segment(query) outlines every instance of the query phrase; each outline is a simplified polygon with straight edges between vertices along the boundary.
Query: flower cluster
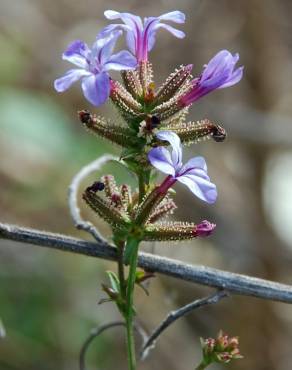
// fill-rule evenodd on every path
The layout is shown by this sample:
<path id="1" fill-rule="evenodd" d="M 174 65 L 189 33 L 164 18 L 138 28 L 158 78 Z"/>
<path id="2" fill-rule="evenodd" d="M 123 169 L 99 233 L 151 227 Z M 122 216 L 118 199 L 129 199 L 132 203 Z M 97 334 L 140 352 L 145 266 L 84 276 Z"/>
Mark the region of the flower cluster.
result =
<path id="1" fill-rule="evenodd" d="M 240 354 L 239 347 L 239 342 L 238 337 L 230 337 L 221 331 L 220 331 L 216 339 L 212 338 L 204 339 L 201 338 L 201 343 L 203 355 L 203 359 L 202 364 L 208 365 L 214 362 L 223 363 L 228 363 L 234 359 L 240 359 L 244 357 Z"/>
<path id="2" fill-rule="evenodd" d="M 212 91 L 234 85 L 242 79 L 243 67 L 237 68 L 238 54 L 233 55 L 227 50 L 220 51 L 205 66 L 199 77 L 193 78 L 192 74 L 193 64 L 180 65 L 157 90 L 154 85 L 152 66 L 149 60 L 149 52 L 153 49 L 159 29 L 164 29 L 177 38 L 183 38 L 186 34 L 168 23 L 183 24 L 186 16 L 180 11 L 174 11 L 155 17 L 142 18 L 132 14 L 108 10 L 103 14 L 111 21 L 121 20 L 121 23 L 110 23 L 99 32 L 91 49 L 83 42 L 78 40 L 69 45 L 63 54 L 63 59 L 79 67 L 70 70 L 62 77 L 55 81 L 55 89 L 59 92 L 66 91 L 75 81 L 80 80 L 83 93 L 86 99 L 95 106 L 99 106 L 110 99 L 123 119 L 122 123 L 111 122 L 103 117 L 84 111 L 79 112 L 80 121 L 89 131 L 122 147 L 121 158 L 128 168 L 136 174 L 139 180 L 139 191 L 131 190 L 127 185 L 117 186 L 113 177 L 105 177 L 96 184 L 87 188 L 83 196 L 88 205 L 111 225 L 114 233 L 134 234 L 140 240 L 179 240 L 208 235 L 216 228 L 214 224 L 204 221 L 198 224 L 174 222 L 160 222 L 164 217 L 172 213 L 176 207 L 170 191 L 176 182 L 182 183 L 198 198 L 210 204 L 215 203 L 217 196 L 216 185 L 210 180 L 205 159 L 200 156 L 195 156 L 183 164 L 182 146 L 210 138 L 217 142 L 223 141 L 227 135 L 221 126 L 206 119 L 196 122 L 186 122 L 186 115 L 191 104 Z M 155 185 L 151 181 L 154 168 L 167 175 L 160 185 Z M 113 53 L 117 41 L 124 33 L 128 49 Z M 110 70 L 121 71 L 122 83 L 115 80 L 108 74 Z"/>
<path id="3" fill-rule="evenodd" d="M 143 19 L 133 14 L 107 10 L 104 16 L 111 21 L 121 20 L 110 24 L 99 32 L 91 48 L 84 41 L 77 40 L 70 44 L 63 54 L 63 59 L 78 67 L 71 69 L 55 81 L 55 89 L 59 92 L 63 92 L 80 79 L 84 96 L 91 104 L 97 107 L 110 100 L 119 113 L 120 119 L 114 122 L 85 110 L 79 111 L 79 118 L 82 124 L 88 131 L 121 147 L 120 161 L 137 177 L 137 189 L 126 184 L 118 185 L 113 175 L 104 175 L 84 190 L 83 199 L 90 208 L 110 225 L 112 232 L 112 238 L 117 250 L 118 274 L 108 271 L 109 285 L 103 284 L 102 287 L 107 296 L 102 302 L 113 301 L 124 318 L 127 334 L 127 345 L 129 369 L 136 370 L 134 337 L 133 332 L 135 311 L 133 294 L 136 284 L 146 290 L 142 283 L 154 275 L 150 272 L 137 271 L 139 245 L 141 241 L 179 241 L 210 236 L 217 225 L 206 220 L 201 220 L 196 223 L 164 220 L 176 210 L 173 186 L 178 182 L 186 186 L 198 199 L 212 205 L 217 199 L 217 188 L 208 175 L 206 160 L 200 156 L 195 156 L 183 163 L 183 145 L 188 145 L 211 138 L 216 142 L 223 142 L 227 134 L 222 126 L 207 119 L 194 122 L 185 120 L 190 106 L 199 99 L 215 90 L 232 86 L 242 79 L 243 67 L 236 68 L 239 57 L 237 53 L 233 55 L 227 50 L 220 51 L 204 67 L 198 77 L 192 77 L 193 64 L 181 65 L 171 73 L 160 87 L 155 86 L 152 65 L 149 59 L 149 53 L 155 45 L 157 32 L 162 28 L 181 40 L 185 36 L 184 32 L 168 23 L 182 25 L 185 21 L 185 15 L 179 11 L 173 11 L 157 17 L 150 17 Z M 232 359 L 241 357 L 238 348 L 238 339 L 229 337 L 220 333 L 217 339 L 202 340 L 204 362 L 196 369 L 204 369 L 212 362 L 228 362 Z M 113 53 L 117 41 L 123 34 L 126 38 L 126 42 L 128 49 Z M 121 71 L 121 83 L 110 76 L 110 71 Z M 156 182 L 156 170 L 166 175 L 161 182 Z M 125 265 L 130 265 L 126 274 Z"/>

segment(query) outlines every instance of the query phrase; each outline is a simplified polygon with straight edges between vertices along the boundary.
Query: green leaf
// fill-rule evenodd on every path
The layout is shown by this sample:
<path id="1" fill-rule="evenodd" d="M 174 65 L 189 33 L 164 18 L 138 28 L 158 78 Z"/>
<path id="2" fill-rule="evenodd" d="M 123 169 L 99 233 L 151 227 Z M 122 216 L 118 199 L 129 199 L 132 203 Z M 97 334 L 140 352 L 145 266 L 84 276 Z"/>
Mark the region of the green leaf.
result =
<path id="1" fill-rule="evenodd" d="M 136 285 L 137 285 L 144 291 L 147 296 L 149 296 L 149 292 L 147 288 L 143 285 L 143 281 L 144 282 L 149 279 L 155 277 L 154 273 L 150 272 L 147 272 L 143 270 L 137 270 L 135 275 L 136 275 L 135 281 Z"/>
<path id="2" fill-rule="evenodd" d="M 136 282 L 140 282 L 144 277 L 145 275 L 145 271 L 143 270 L 137 270 L 136 273 Z"/>
<path id="3" fill-rule="evenodd" d="M 0 339 L 1 339 L 5 338 L 6 334 L 6 331 L 1 319 L 0 317 Z"/>
<path id="4" fill-rule="evenodd" d="M 120 159 L 126 160 L 126 159 L 134 157 L 134 156 L 137 155 L 137 151 L 138 152 L 137 148 L 125 148 L 127 149 L 123 149 L 120 156 Z"/>
<path id="5" fill-rule="evenodd" d="M 136 283 L 140 283 L 145 281 L 156 276 L 155 275 L 153 272 L 141 270 L 137 270 L 136 273 Z"/>
<path id="6" fill-rule="evenodd" d="M 118 276 L 113 272 L 111 271 L 106 271 L 107 274 L 109 278 L 112 289 L 117 292 L 120 293 L 120 284 Z"/>

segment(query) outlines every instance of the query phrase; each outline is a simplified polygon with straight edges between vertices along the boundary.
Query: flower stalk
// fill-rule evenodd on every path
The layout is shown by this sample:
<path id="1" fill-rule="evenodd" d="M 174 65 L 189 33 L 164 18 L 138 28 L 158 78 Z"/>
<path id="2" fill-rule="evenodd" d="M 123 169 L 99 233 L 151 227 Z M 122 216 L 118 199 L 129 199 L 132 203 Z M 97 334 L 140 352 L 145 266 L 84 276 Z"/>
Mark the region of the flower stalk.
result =
<path id="1" fill-rule="evenodd" d="M 127 336 L 128 360 L 129 360 L 130 370 L 135 370 L 136 366 L 135 344 L 134 337 L 134 332 L 133 334 L 134 328 L 133 321 L 135 313 L 133 304 L 135 283 L 136 279 L 136 275 L 138 255 L 138 250 L 139 242 L 138 240 L 129 238 L 127 242 L 127 246 L 131 247 L 132 251 L 130 259 L 129 270 L 127 282 L 127 288 L 126 311 L 126 315 L 125 313 Z"/>

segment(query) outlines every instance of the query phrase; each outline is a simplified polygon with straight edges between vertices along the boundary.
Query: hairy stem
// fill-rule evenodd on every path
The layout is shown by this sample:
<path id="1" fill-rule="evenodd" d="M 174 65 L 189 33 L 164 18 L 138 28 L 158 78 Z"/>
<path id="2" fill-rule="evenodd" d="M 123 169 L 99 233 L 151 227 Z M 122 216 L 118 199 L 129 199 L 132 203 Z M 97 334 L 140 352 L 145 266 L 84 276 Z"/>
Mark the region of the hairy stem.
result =
<path id="1" fill-rule="evenodd" d="M 135 344 L 134 339 L 134 334 L 133 332 L 134 326 L 133 322 L 134 314 L 133 300 L 135 284 L 136 276 L 136 272 L 138 257 L 138 247 L 139 243 L 138 240 L 135 247 L 134 245 L 134 249 L 131 254 L 130 260 L 130 264 L 127 283 L 127 290 L 126 313 L 126 318 L 125 316 L 126 321 L 127 337 L 127 345 L 129 366 L 129 370 L 135 370 L 136 366 Z"/>
<path id="2" fill-rule="evenodd" d="M 123 259 L 123 255 L 125 243 L 126 242 L 122 241 L 118 243 L 117 244 L 117 251 L 118 257 L 117 255 L 118 269 L 118 275 L 120 284 L 121 294 L 123 299 L 126 300 L 126 283 L 125 276 Z"/>
<path id="3" fill-rule="evenodd" d="M 139 203 L 141 203 L 142 202 L 146 192 L 145 193 L 145 188 L 148 184 L 149 186 L 150 175 L 150 171 L 148 170 L 143 170 L 143 169 L 138 172 L 137 173 L 138 180 L 139 194 Z"/>

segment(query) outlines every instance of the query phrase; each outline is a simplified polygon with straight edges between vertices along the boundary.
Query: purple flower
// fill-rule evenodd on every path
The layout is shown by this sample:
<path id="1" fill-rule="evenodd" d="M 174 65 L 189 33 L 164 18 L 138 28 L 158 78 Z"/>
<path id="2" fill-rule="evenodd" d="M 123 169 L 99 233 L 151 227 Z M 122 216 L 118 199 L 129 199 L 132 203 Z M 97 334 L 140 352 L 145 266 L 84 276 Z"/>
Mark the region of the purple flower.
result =
<path id="1" fill-rule="evenodd" d="M 148 158 L 151 164 L 160 171 L 169 175 L 161 185 L 161 191 L 165 192 L 177 181 L 178 181 L 184 184 L 200 199 L 209 203 L 214 203 L 217 197 L 216 186 L 210 182 L 210 179 L 207 174 L 207 168 L 205 160 L 203 157 L 195 157 L 190 159 L 184 166 L 182 162 L 182 148 L 179 136 L 173 132 L 169 131 L 161 131 L 156 134 L 156 136 L 159 140 L 168 141 L 172 147 L 172 154 L 166 148 L 162 146 L 151 149 L 148 154 Z"/>
<path id="2" fill-rule="evenodd" d="M 164 28 L 178 38 L 184 38 L 185 36 L 184 32 L 176 29 L 169 25 L 161 22 L 164 21 L 171 21 L 177 23 L 185 23 L 185 17 L 184 13 L 177 11 L 170 12 L 157 17 L 144 18 L 144 23 L 139 16 L 134 15 L 130 13 L 122 13 L 108 9 L 104 14 L 106 18 L 112 20 L 121 19 L 125 24 L 111 24 L 103 29 L 100 34 L 103 35 L 107 34 L 117 29 L 121 29 L 127 32 L 127 44 L 129 49 L 136 57 L 138 61 L 148 61 L 148 53 L 153 47 L 155 43 L 156 33 L 159 28 Z"/>
<path id="3" fill-rule="evenodd" d="M 137 64 L 137 60 L 127 51 L 121 51 L 115 54 L 112 54 L 114 48 L 117 40 L 121 35 L 122 31 L 115 31 L 105 37 L 98 37 L 94 43 L 91 50 L 84 42 L 77 40 L 70 44 L 65 52 L 63 53 L 62 58 L 74 64 L 79 68 L 69 70 L 65 75 L 54 82 L 54 87 L 58 92 L 62 92 L 66 90 L 75 82 L 81 79 L 81 84 L 84 96 L 91 103 L 96 106 L 103 104 L 108 99 L 110 92 L 110 78 L 108 72 L 110 70 L 126 70 L 135 68 Z"/>
<path id="4" fill-rule="evenodd" d="M 239 59 L 239 54 L 237 53 L 233 56 L 230 52 L 226 50 L 222 50 L 215 55 L 204 68 L 202 74 L 197 78 L 192 81 L 193 85 L 192 89 L 180 99 L 181 106 L 187 106 L 200 98 L 205 95 L 216 89 L 220 89 L 224 88 L 229 87 L 237 83 L 241 80 L 243 73 L 243 67 L 235 68 L 236 64 Z"/>

